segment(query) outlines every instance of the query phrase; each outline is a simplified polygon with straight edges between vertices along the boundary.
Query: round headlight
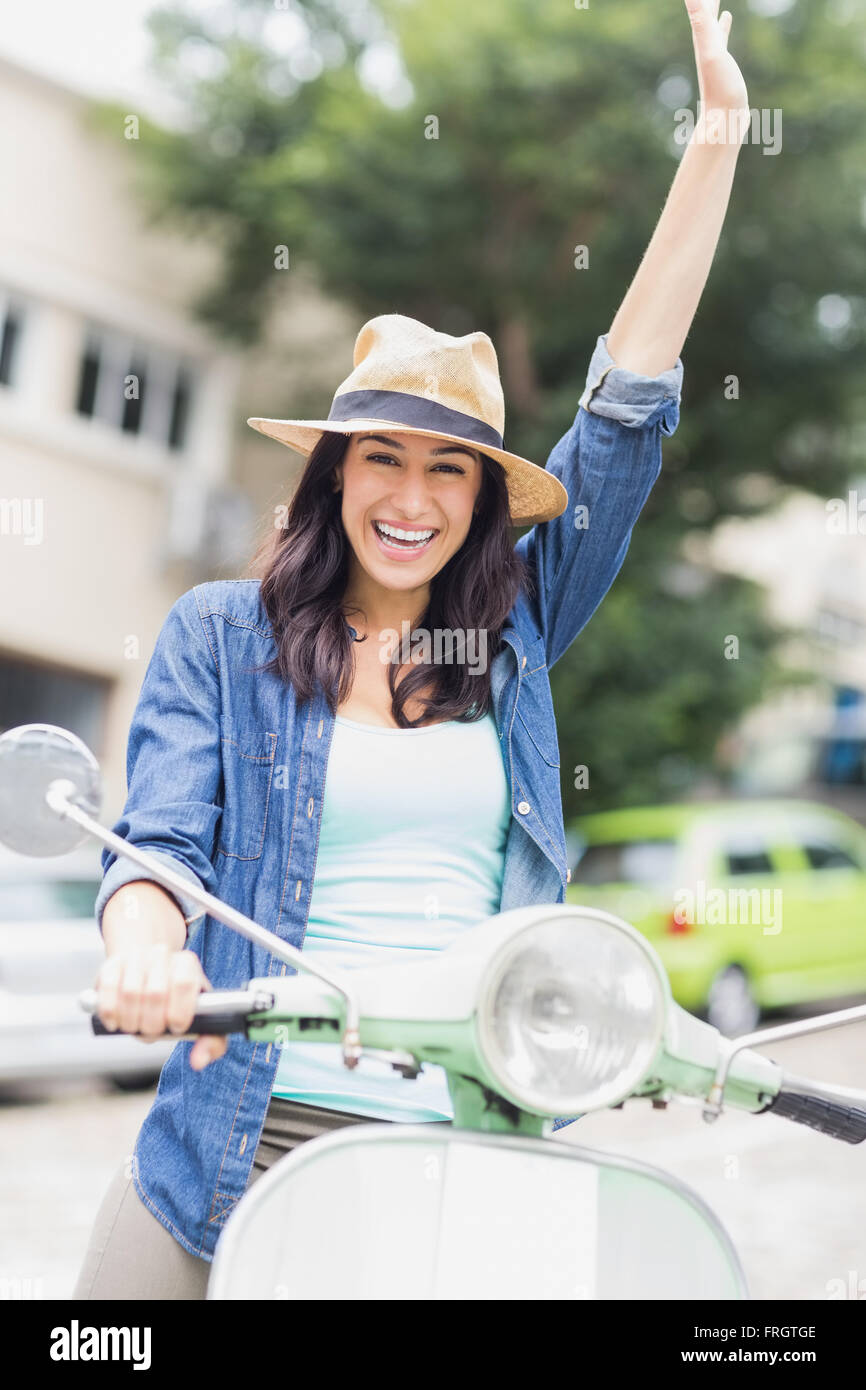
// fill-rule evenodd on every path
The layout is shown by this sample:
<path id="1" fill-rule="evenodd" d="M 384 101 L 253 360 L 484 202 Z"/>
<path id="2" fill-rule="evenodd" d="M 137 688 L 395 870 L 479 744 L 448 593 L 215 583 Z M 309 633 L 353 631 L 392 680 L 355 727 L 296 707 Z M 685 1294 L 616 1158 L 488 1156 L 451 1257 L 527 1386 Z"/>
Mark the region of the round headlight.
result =
<path id="1" fill-rule="evenodd" d="M 629 925 L 602 911 L 560 908 L 517 932 L 495 957 L 481 988 L 477 1014 L 479 1040 L 484 1060 L 504 1093 L 524 1108 L 542 1114 L 564 1117 L 611 1105 L 626 1097 L 646 1074 L 662 1041 L 667 1008 L 667 983 L 648 944 Z"/>

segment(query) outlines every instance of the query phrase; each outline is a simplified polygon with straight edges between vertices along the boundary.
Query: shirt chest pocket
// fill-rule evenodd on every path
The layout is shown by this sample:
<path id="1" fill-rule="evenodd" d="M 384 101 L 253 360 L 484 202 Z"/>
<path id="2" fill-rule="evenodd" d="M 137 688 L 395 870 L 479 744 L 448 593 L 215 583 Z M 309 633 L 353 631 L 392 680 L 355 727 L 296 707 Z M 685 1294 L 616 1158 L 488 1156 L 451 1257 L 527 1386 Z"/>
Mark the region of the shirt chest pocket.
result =
<path id="1" fill-rule="evenodd" d="M 526 646 L 526 664 L 522 671 L 519 693 L 517 701 L 517 717 L 535 748 L 547 764 L 556 768 L 560 766 L 554 710 L 546 661 L 545 643 L 542 636 Z"/>
<path id="2" fill-rule="evenodd" d="M 277 734 L 268 732 L 238 740 L 226 735 L 221 739 L 223 771 L 224 796 L 218 852 L 228 856 L 246 860 L 259 859 L 263 849 L 272 794 Z"/>

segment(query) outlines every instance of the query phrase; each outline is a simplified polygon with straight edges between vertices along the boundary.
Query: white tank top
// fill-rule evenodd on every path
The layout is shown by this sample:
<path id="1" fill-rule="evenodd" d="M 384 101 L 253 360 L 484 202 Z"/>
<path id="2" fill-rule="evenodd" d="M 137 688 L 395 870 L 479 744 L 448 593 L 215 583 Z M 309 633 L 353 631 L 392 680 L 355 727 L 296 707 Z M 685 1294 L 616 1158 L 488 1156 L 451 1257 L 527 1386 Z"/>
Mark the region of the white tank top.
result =
<path id="1" fill-rule="evenodd" d="M 422 960 L 451 943 L 459 933 L 498 911 L 512 803 L 493 714 L 473 723 L 450 721 L 419 729 L 397 730 L 362 724 L 337 715 L 329 754 L 319 845 L 304 951 L 339 969 Z M 342 1065 L 338 1044 L 289 1044 L 282 1051 L 273 1087 L 273 1094 L 337 1110 L 411 1122 L 453 1117 L 444 1070 L 426 1064 L 417 1080 L 406 1080 L 384 1063 L 365 1058 L 352 1072 Z"/>

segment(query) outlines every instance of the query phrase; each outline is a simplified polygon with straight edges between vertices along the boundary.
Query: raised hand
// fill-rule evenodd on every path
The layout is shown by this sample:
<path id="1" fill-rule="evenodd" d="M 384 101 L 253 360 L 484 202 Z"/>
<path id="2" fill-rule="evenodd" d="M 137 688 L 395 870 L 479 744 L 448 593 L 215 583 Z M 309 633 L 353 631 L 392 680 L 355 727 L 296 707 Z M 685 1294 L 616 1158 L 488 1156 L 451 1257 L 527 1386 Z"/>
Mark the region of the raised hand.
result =
<path id="1" fill-rule="evenodd" d="M 697 70 L 702 113 L 719 112 L 745 112 L 748 108 L 748 95 L 745 81 L 737 63 L 727 49 L 732 23 L 732 13 L 726 9 L 719 18 L 719 0 L 684 0 L 691 24 Z"/>

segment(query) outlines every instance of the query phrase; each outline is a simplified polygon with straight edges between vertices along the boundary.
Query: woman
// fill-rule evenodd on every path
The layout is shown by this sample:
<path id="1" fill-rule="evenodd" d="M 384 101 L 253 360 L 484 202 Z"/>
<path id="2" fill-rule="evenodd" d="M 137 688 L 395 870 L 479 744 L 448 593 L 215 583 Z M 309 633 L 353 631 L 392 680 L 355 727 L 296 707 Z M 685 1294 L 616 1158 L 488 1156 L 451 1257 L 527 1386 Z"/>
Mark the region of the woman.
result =
<path id="1" fill-rule="evenodd" d="M 423 957 L 489 914 L 525 903 L 563 901 L 567 877 L 555 727 L 547 672 L 592 615 L 622 564 L 633 525 L 660 470 L 661 439 L 677 427 L 683 368 L 679 356 L 709 271 L 728 200 L 739 144 L 706 141 L 707 120 L 748 105 L 739 69 L 726 51 L 731 15 L 717 19 L 718 0 L 686 0 L 693 25 L 703 111 L 643 262 L 608 334 L 598 339 L 574 423 L 542 469 L 502 447 L 503 403 L 494 346 L 483 332 L 452 338 L 402 315 L 380 315 L 361 328 L 351 373 L 338 389 L 327 421 L 250 421 L 257 429 L 310 455 L 284 523 L 258 562 L 259 578 L 197 585 L 172 606 L 149 664 L 129 736 L 127 805 L 115 830 L 296 945 L 340 966 Z M 173 1049 L 131 1159 L 105 1195 L 75 1294 L 95 1299 L 203 1298 L 218 1233 L 247 1187 L 279 1154 L 326 1129 L 371 1119 L 449 1122 L 451 1101 L 437 1068 L 408 1081 L 367 1058 L 350 1074 L 327 1046 L 279 1049 L 239 1038 L 203 1037 Z M 287 968 L 106 850 L 97 913 L 108 954 L 98 980 L 100 1014 L 108 1026 L 151 1036 L 186 1032 L 200 988 L 234 986 Z M 529 521 L 533 528 L 512 548 L 507 527 Z"/>

